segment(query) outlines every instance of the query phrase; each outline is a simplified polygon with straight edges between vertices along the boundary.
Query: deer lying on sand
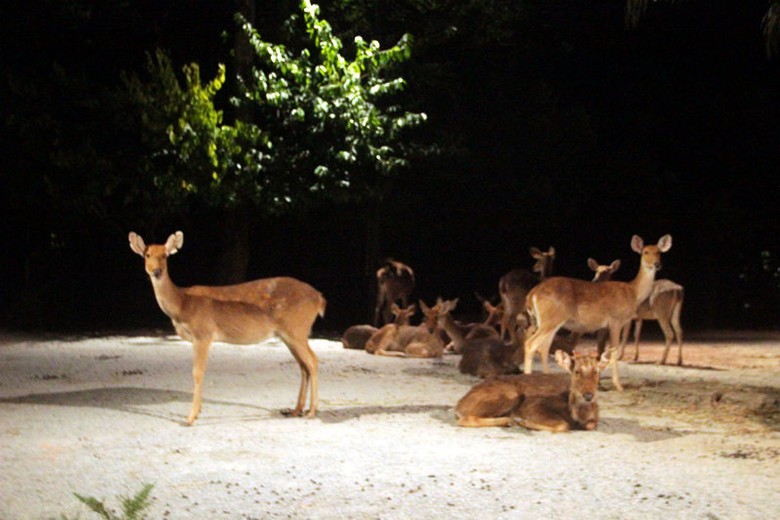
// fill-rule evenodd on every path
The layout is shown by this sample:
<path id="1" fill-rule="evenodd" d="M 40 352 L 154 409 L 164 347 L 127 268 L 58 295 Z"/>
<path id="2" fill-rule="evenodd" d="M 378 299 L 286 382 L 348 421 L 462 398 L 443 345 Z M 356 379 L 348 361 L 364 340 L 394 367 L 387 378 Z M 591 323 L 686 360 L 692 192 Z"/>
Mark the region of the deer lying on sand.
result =
<path id="1" fill-rule="evenodd" d="M 360 324 L 351 326 L 345 330 L 342 336 L 341 341 L 344 348 L 364 350 L 366 343 L 379 329 L 379 328 L 366 324 Z M 412 304 L 405 308 L 401 308 L 394 302 L 391 306 L 391 312 L 395 317 L 394 324 L 399 325 L 409 325 L 411 317 L 416 313 L 416 305 Z"/>
<path id="2" fill-rule="evenodd" d="M 482 378 L 492 377 L 505 374 L 518 373 L 519 367 L 522 362 L 523 348 L 516 346 L 513 342 L 506 343 L 496 335 L 491 337 L 477 338 L 467 338 L 456 325 L 450 313 L 457 306 L 458 299 L 443 302 L 448 311 L 439 314 L 438 325 L 448 334 L 452 341 L 453 350 L 462 354 L 458 367 L 461 373 L 475 375 Z"/>
<path id="3" fill-rule="evenodd" d="M 383 325 L 391 323 L 391 304 L 400 302 L 402 307 L 407 307 L 409 298 L 415 288 L 415 274 L 411 267 L 403 263 L 390 258 L 385 260 L 383 266 L 376 271 L 377 289 L 377 299 L 373 326 L 379 327 L 381 316 Z"/>
<path id="4" fill-rule="evenodd" d="M 608 363 L 606 355 L 597 361 L 595 353 L 584 355 L 576 351 L 573 359 L 563 351 L 557 351 L 555 360 L 569 374 L 525 374 L 487 379 L 474 386 L 459 401 L 456 406 L 457 425 L 467 427 L 510 426 L 516 424 L 530 429 L 557 432 L 569 431 L 573 429 L 593 430 L 597 428 L 599 417 L 599 406 L 596 396 L 600 373 Z"/>
<path id="5" fill-rule="evenodd" d="M 477 299 L 481 301 L 486 317 L 483 322 L 464 323 L 454 319 L 450 319 L 450 326 L 456 327 L 463 338 L 467 340 L 494 338 L 498 339 L 500 335 L 497 327 L 499 326 L 503 316 L 503 304 L 494 305 L 475 292 Z M 461 354 L 462 342 L 454 341 L 451 335 L 443 328 L 439 326 L 439 331 L 442 335 L 445 342 L 445 352 L 457 354 Z"/>
<path id="6" fill-rule="evenodd" d="M 681 366 L 683 361 L 682 351 L 683 331 L 680 322 L 680 316 L 684 298 L 684 287 L 667 279 L 655 280 L 650 296 L 639 305 L 634 321 L 634 345 L 635 351 L 633 361 L 637 361 L 639 354 L 639 341 L 643 320 L 656 320 L 663 331 L 665 342 L 664 352 L 657 364 L 666 364 L 667 357 L 673 340 L 676 339 L 678 350 L 677 366 Z M 619 354 L 619 359 L 623 358 L 630 326 L 630 322 L 624 332 Z"/>
<path id="7" fill-rule="evenodd" d="M 368 353 L 382 356 L 427 358 L 442 357 L 444 350 L 444 343 L 436 328 L 436 323 L 440 313 L 449 312 L 449 308 L 440 302 L 429 308 L 421 299 L 419 303 L 424 315 L 424 320 L 419 326 L 388 324 L 383 326 L 366 342 L 365 349 Z"/>
<path id="8" fill-rule="evenodd" d="M 499 293 L 504 310 L 501 326 L 500 336 L 503 340 L 508 335 L 510 340 L 516 344 L 520 344 L 517 337 L 516 331 L 518 315 L 524 312 L 526 296 L 532 287 L 548 278 L 552 274 L 555 251 L 553 247 L 549 247 L 548 252 L 543 252 L 535 247 L 530 247 L 529 253 L 536 261 L 532 269 L 533 273 L 523 269 L 515 269 L 501 277 L 498 285 Z"/>
<path id="9" fill-rule="evenodd" d="M 548 372 L 548 358 L 550 346 L 555 335 L 562 327 L 577 333 L 594 332 L 603 328 L 609 328 L 610 346 L 610 362 L 613 383 L 616 389 L 622 390 L 617 368 L 617 352 L 623 327 L 633 319 L 639 305 L 651 292 L 656 273 L 661 267 L 661 256 L 672 247 L 672 237 L 666 234 L 654 245 L 645 245 L 641 237 L 634 235 L 631 241 L 631 248 L 640 255 L 640 264 L 637 276 L 630 282 L 610 281 L 595 283 L 589 281 L 563 277 L 550 278 L 531 289 L 526 299 L 526 310 L 536 330 L 525 340 L 524 373 L 532 373 L 534 354 L 540 352 L 544 372 Z"/>
<path id="10" fill-rule="evenodd" d="M 214 341 L 238 344 L 255 344 L 275 336 L 285 343 L 300 366 L 301 384 L 295 408 L 282 413 L 292 416 L 302 416 L 307 396 L 307 390 L 310 386 L 310 407 L 306 417 L 315 417 L 318 403 L 318 359 L 310 347 L 308 341 L 312 326 L 317 317 L 324 315 L 326 301 L 322 294 L 306 283 L 288 277 L 266 278 L 230 286 L 195 286 L 183 288 L 175 285 L 169 276 L 167 263 L 168 257 L 178 252 L 183 245 L 183 232 L 177 231 L 162 245 L 146 245 L 141 237 L 133 232 L 128 233 L 131 250 L 144 258 L 145 269 L 150 278 L 156 299 L 162 311 L 171 318 L 177 334 L 193 344 L 193 378 L 194 386 L 192 406 L 186 423 L 192 426 L 201 411 L 203 378 L 206 370 L 209 348 Z"/>

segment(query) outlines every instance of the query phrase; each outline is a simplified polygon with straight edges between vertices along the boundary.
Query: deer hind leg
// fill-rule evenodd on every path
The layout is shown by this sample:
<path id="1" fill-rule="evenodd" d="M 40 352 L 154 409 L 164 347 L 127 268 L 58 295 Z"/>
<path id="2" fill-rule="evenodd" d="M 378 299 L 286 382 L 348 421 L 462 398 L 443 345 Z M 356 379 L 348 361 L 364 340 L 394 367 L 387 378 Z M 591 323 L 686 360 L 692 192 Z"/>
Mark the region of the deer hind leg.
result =
<path id="1" fill-rule="evenodd" d="M 674 307 L 671 320 L 671 324 L 674 330 L 678 347 L 678 366 L 682 366 L 683 360 L 682 353 L 683 333 L 682 328 L 680 322 L 680 316 L 682 303 L 680 302 Z"/>
<path id="2" fill-rule="evenodd" d="M 639 344 L 643 321 L 641 318 L 635 319 L 634 334 L 634 342 L 635 352 L 633 361 L 637 363 L 639 356 Z"/>
<path id="3" fill-rule="evenodd" d="M 570 431 L 570 426 L 565 420 L 557 419 L 533 420 L 519 417 L 514 420 L 518 425 L 528 429 L 540 431 L 547 431 L 556 433 L 561 432 Z"/>
<path id="4" fill-rule="evenodd" d="M 623 387 L 620 381 L 619 376 L 617 363 L 618 359 L 618 347 L 622 328 L 624 324 L 612 324 L 609 326 L 610 348 L 610 359 L 609 364 L 612 370 L 612 379 L 614 387 L 619 391 L 623 391 Z"/>
<path id="5" fill-rule="evenodd" d="M 308 333 L 302 338 L 298 338 L 290 336 L 282 336 L 281 338 L 287 346 L 299 365 L 301 373 L 301 383 L 295 408 L 291 410 L 283 410 L 282 413 L 287 416 L 298 417 L 302 415 L 305 406 L 307 395 L 307 390 L 310 386 L 310 409 L 306 415 L 309 419 L 315 417 L 318 405 L 318 360 L 315 354 L 311 349 L 308 342 Z"/>
<path id="6" fill-rule="evenodd" d="M 662 365 L 666 364 L 667 357 L 671 346 L 672 341 L 674 338 L 674 331 L 670 323 L 664 319 L 659 319 L 658 322 L 662 330 L 664 335 L 665 343 L 664 350 L 661 359 L 656 363 Z"/>
<path id="7" fill-rule="evenodd" d="M 207 363 L 211 340 L 197 340 L 193 341 L 193 367 L 192 371 L 193 383 L 193 398 L 191 410 L 186 422 L 187 425 L 193 425 L 201 410 L 202 406 L 202 385 Z"/>
<path id="8" fill-rule="evenodd" d="M 549 352 L 552 342 L 558 329 L 546 330 L 540 325 L 537 329 L 525 342 L 524 373 L 529 374 L 533 372 L 533 358 L 536 352 L 541 352 L 543 370 L 545 373 L 549 372 L 549 366 L 548 362 Z"/>
<path id="9" fill-rule="evenodd" d="M 460 417 L 457 418 L 457 425 L 464 427 L 495 427 L 499 426 L 503 427 L 508 426 L 512 426 L 516 422 L 514 418 L 508 416 L 500 417 L 488 417 L 468 416 Z"/>

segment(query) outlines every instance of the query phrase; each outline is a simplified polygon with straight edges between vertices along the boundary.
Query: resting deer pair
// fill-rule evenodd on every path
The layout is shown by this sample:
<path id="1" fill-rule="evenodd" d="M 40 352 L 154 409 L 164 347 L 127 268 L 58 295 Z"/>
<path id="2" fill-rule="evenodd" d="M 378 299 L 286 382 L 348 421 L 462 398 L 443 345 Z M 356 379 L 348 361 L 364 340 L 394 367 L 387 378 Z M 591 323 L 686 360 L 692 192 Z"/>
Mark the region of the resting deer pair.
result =
<path id="1" fill-rule="evenodd" d="M 312 326 L 317 317 L 324 315 L 326 301 L 322 294 L 306 283 L 290 277 L 267 278 L 230 286 L 195 286 L 183 288 L 175 285 L 169 276 L 167 260 L 183 247 L 183 232 L 177 231 L 162 245 L 146 245 L 143 239 L 134 232 L 129 232 L 130 249 L 144 258 L 145 269 L 150 278 L 156 299 L 163 312 L 170 317 L 177 333 L 184 339 L 193 343 L 193 402 L 186 423 L 191 426 L 199 415 L 202 405 L 202 388 L 210 346 L 214 341 L 238 344 L 255 344 L 275 336 L 284 342 L 300 366 L 301 383 L 295 408 L 282 413 L 296 417 L 303 414 L 309 386 L 310 390 L 310 407 L 306 417 L 315 417 L 318 404 L 318 359 L 310 347 L 308 341 Z"/>
<path id="2" fill-rule="evenodd" d="M 523 374 L 515 376 L 502 376 L 485 380 L 471 388 L 459 401 L 456 406 L 457 425 L 467 427 L 512 426 L 516 424 L 530 429 L 554 432 L 562 432 L 577 429 L 593 430 L 597 428 L 599 417 L 599 408 L 597 393 L 600 373 L 608 362 L 606 355 L 598 361 L 594 353 L 587 355 L 576 352 L 573 358 L 563 351 L 557 351 L 556 360 L 567 374 Z"/>

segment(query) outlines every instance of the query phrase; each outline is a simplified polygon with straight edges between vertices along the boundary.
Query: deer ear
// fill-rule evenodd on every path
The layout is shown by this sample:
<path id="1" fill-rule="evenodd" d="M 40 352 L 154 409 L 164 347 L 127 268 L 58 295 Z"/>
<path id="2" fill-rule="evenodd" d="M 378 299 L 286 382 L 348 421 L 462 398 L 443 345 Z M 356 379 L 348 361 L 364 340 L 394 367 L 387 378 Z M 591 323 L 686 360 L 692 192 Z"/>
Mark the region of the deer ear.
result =
<path id="1" fill-rule="evenodd" d="M 671 248 L 672 244 L 672 239 L 671 235 L 667 234 L 660 238 L 657 244 L 658 249 L 663 253 L 667 252 Z"/>
<path id="2" fill-rule="evenodd" d="M 165 245 L 166 249 L 166 253 L 170 256 L 178 252 L 183 245 L 183 233 L 180 231 L 176 231 L 174 234 L 170 235 Z"/>
<path id="3" fill-rule="evenodd" d="M 614 273 L 615 272 L 620 268 L 621 264 L 621 260 L 619 259 L 615 260 L 610 264 L 610 271 Z"/>
<path id="4" fill-rule="evenodd" d="M 548 249 L 548 255 L 554 257 L 556 253 L 554 247 L 550 246 Z"/>
<path id="5" fill-rule="evenodd" d="M 566 372 L 571 373 L 571 358 L 566 352 L 562 350 L 558 350 L 555 354 L 555 358 L 558 365 L 562 367 Z"/>
<path id="6" fill-rule="evenodd" d="M 529 248 L 529 252 L 532 257 L 536 259 L 541 259 L 539 258 L 543 256 L 543 254 L 539 248 L 533 246 Z"/>
<path id="7" fill-rule="evenodd" d="M 636 235 L 633 235 L 631 242 L 631 247 L 634 252 L 639 253 L 641 254 L 644 244 L 643 240 L 640 236 Z"/>
<path id="8" fill-rule="evenodd" d="M 395 313 L 400 312 L 401 309 L 400 308 L 396 303 L 392 303 L 391 306 L 391 311 Z"/>
<path id="9" fill-rule="evenodd" d="M 422 312 L 426 312 L 430 311 L 430 309 L 428 305 L 421 299 L 419 302 L 420 308 L 424 311 Z"/>
<path id="10" fill-rule="evenodd" d="M 131 231 L 129 234 L 129 244 L 132 251 L 141 256 L 145 256 L 144 255 L 146 248 L 144 241 L 141 236 Z"/>
<path id="11" fill-rule="evenodd" d="M 595 272 L 598 268 L 598 264 L 596 260 L 592 258 L 589 257 L 587 260 L 587 264 L 590 269 Z"/>

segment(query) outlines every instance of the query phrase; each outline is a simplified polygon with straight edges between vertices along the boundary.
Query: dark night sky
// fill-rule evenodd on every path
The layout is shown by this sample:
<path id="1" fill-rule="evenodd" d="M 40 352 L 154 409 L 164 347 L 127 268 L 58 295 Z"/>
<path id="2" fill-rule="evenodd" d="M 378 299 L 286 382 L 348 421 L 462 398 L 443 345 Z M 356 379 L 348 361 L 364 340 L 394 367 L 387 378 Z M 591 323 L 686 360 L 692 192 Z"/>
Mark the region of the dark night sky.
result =
<path id="1" fill-rule="evenodd" d="M 430 115 L 427 140 L 455 132 L 464 147 L 458 155 L 418 161 L 394 188 L 380 242 L 381 252 L 410 262 L 419 272 L 421 297 L 460 296 L 466 310 L 476 309 L 473 291 L 495 296 L 498 277 L 511 268 L 532 266 L 528 246 L 556 246 L 559 274 L 588 277 L 585 259 L 591 255 L 604 262 L 621 257 L 624 266 L 616 278 L 632 277 L 638 262 L 628 246 L 634 232 L 653 242 L 666 232 L 676 239 L 662 274 L 688 286 L 684 322 L 700 327 L 757 325 L 774 327 L 780 299 L 771 271 L 778 268 L 778 155 L 780 151 L 780 61 L 765 57 L 760 22 L 767 2 L 715 0 L 653 3 L 637 29 L 628 32 L 623 23 L 625 2 L 584 2 L 571 0 L 537 8 L 542 16 L 532 20 L 536 44 L 529 50 L 510 45 L 465 46 L 461 40 L 418 46 L 410 79 L 411 98 Z M 196 59 L 209 74 L 228 51 L 220 33 L 232 26 L 233 2 L 133 1 L 131 10 L 94 7 L 94 18 L 75 35 L 51 2 L 18 3 L 4 8 L 3 60 L 14 70 L 31 71 L 54 60 L 83 67 L 101 81 L 115 82 L 120 71 L 140 68 L 144 52 L 158 46 L 169 49 L 176 64 Z M 332 303 L 326 328 L 338 328 L 365 315 L 372 302 L 364 289 L 364 226 L 352 208 L 327 207 L 258 229 L 250 271 L 255 277 L 291 273 L 319 287 Z M 126 232 L 111 236 L 102 232 L 73 235 L 99 237 L 88 247 L 98 264 L 82 271 L 79 254 L 70 254 L 45 276 L 61 277 L 53 292 L 74 295 L 83 304 L 86 285 L 105 295 L 83 309 L 82 322 L 141 324 L 150 316 L 164 324 L 136 258 L 126 248 Z M 198 216 L 157 231 L 160 240 L 176 226 L 184 226 L 188 244 L 173 264 L 173 278 L 181 283 L 200 283 L 204 258 L 213 257 L 208 216 Z M 32 263 L 8 251 L 3 256 L 4 316 L 15 316 L 15 296 Z M 443 59 L 449 66 L 445 84 L 424 85 L 426 65 Z M 3 240 L 19 236 L 18 214 L 3 211 Z M 261 5 L 259 14 L 266 22 L 285 19 L 284 8 Z M 384 34 L 397 36 L 398 19 L 388 15 Z M 6 190 L 16 189 L 10 165 L 2 173 Z M 769 272 L 762 270 L 761 252 L 769 252 Z M 4 107 L 4 118 L 14 113 L 14 106 Z M 408 31 L 422 25 L 410 19 Z"/>

